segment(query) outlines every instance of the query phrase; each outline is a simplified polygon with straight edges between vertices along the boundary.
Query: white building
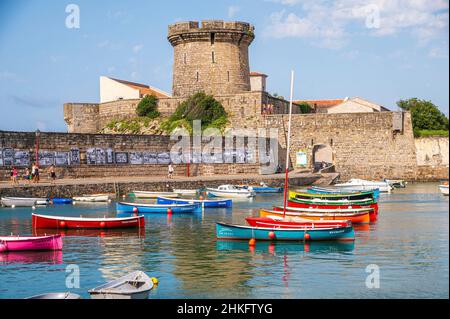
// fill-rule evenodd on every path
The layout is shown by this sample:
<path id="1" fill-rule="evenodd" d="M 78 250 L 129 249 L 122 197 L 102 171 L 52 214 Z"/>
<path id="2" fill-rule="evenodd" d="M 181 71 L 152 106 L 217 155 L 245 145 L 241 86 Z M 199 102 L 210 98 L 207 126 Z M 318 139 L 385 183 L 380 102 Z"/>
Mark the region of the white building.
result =
<path id="1" fill-rule="evenodd" d="M 358 113 L 377 112 L 390 111 L 381 105 L 373 103 L 357 96 L 352 98 L 339 99 L 321 100 L 297 100 L 293 103 L 305 103 L 309 104 L 315 113 Z"/>
<path id="2" fill-rule="evenodd" d="M 146 85 L 102 76 L 100 78 L 100 103 L 111 102 L 111 101 L 131 99 L 138 99 L 142 98 L 146 95 L 154 95 L 159 98 L 167 98 L 172 96 L 170 94 L 159 89 Z"/>

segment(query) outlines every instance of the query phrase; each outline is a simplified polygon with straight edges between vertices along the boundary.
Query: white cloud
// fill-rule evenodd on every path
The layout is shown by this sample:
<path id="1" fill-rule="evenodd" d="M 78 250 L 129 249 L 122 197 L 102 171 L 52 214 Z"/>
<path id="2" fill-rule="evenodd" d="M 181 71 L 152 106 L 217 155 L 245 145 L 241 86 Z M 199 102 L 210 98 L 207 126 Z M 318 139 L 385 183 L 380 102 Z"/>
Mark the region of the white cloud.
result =
<path id="1" fill-rule="evenodd" d="M 292 37 L 311 39 L 316 45 L 321 43 L 328 47 L 341 47 L 349 37 L 355 34 L 365 34 L 380 37 L 398 34 L 403 32 L 412 35 L 420 45 L 425 45 L 434 40 L 444 37 L 448 37 L 449 16 L 448 11 L 449 6 L 448 1 L 442 0 L 429 1 L 425 0 L 337 0 L 332 2 L 325 0 L 272 0 L 272 1 L 288 6 L 290 12 L 286 12 L 286 9 L 272 14 L 269 25 L 264 32 L 265 36 L 277 38 Z"/>
<path id="2" fill-rule="evenodd" d="M 240 7 L 236 6 L 229 6 L 228 9 L 228 18 L 234 18 L 239 11 L 240 11 Z"/>
<path id="3" fill-rule="evenodd" d="M 136 53 L 142 50 L 144 46 L 143 44 L 138 44 L 134 46 L 133 45 L 132 51 Z"/>
<path id="4" fill-rule="evenodd" d="M 427 55 L 431 58 L 437 58 L 448 59 L 449 57 L 449 55 L 447 47 L 446 48 L 438 47 L 432 47 Z"/>

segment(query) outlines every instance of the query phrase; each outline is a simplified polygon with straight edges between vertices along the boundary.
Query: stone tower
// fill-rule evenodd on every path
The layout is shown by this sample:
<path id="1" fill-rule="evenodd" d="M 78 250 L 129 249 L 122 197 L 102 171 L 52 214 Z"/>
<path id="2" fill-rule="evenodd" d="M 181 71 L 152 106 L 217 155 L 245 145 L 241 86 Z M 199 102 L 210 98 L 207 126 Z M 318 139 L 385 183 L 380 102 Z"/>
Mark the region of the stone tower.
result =
<path id="1" fill-rule="evenodd" d="M 248 48 L 254 38 L 254 27 L 248 23 L 240 22 L 226 22 L 218 20 L 208 20 L 201 23 L 193 21 L 176 23 L 169 26 L 168 39 L 174 49 L 173 84 L 173 97 L 185 97 L 199 91 L 203 91 L 216 96 L 239 93 L 245 91 L 250 91 Z"/>

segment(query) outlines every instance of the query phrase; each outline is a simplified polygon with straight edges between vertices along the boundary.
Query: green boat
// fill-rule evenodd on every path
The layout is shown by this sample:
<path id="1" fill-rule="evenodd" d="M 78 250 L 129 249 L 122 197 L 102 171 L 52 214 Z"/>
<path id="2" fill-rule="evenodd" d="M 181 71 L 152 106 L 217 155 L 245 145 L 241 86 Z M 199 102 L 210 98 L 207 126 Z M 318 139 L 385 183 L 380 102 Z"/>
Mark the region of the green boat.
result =
<path id="1" fill-rule="evenodd" d="M 301 199 L 308 200 L 313 199 L 336 200 L 346 200 L 350 201 L 361 200 L 371 199 L 372 200 L 376 200 L 376 196 L 374 191 L 362 191 L 358 192 L 340 193 L 320 193 L 300 192 L 290 191 L 289 194 L 290 199 Z"/>

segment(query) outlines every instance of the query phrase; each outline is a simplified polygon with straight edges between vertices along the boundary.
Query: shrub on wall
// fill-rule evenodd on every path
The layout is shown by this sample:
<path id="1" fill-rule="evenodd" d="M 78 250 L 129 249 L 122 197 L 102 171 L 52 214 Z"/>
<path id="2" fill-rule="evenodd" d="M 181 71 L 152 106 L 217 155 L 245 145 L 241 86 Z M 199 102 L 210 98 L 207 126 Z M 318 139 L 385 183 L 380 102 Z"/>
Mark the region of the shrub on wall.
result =
<path id="1" fill-rule="evenodd" d="M 204 92 L 199 92 L 192 95 L 178 106 L 176 110 L 169 118 L 160 125 L 162 129 L 169 132 L 180 126 L 185 128 L 192 133 L 192 120 L 201 120 L 202 130 L 209 128 L 216 128 L 222 130 L 224 129 L 228 122 L 228 116 L 225 110 L 219 101 L 216 100 L 213 96 L 205 94 Z"/>
<path id="2" fill-rule="evenodd" d="M 160 116 L 160 114 L 157 109 L 158 98 L 156 96 L 152 95 L 146 95 L 139 103 L 136 109 L 136 113 L 138 116 L 151 118 L 152 119 Z"/>
<path id="3" fill-rule="evenodd" d="M 311 106 L 307 103 L 305 102 L 300 103 L 299 106 L 302 114 L 303 113 L 311 113 L 312 111 L 312 110 Z"/>

